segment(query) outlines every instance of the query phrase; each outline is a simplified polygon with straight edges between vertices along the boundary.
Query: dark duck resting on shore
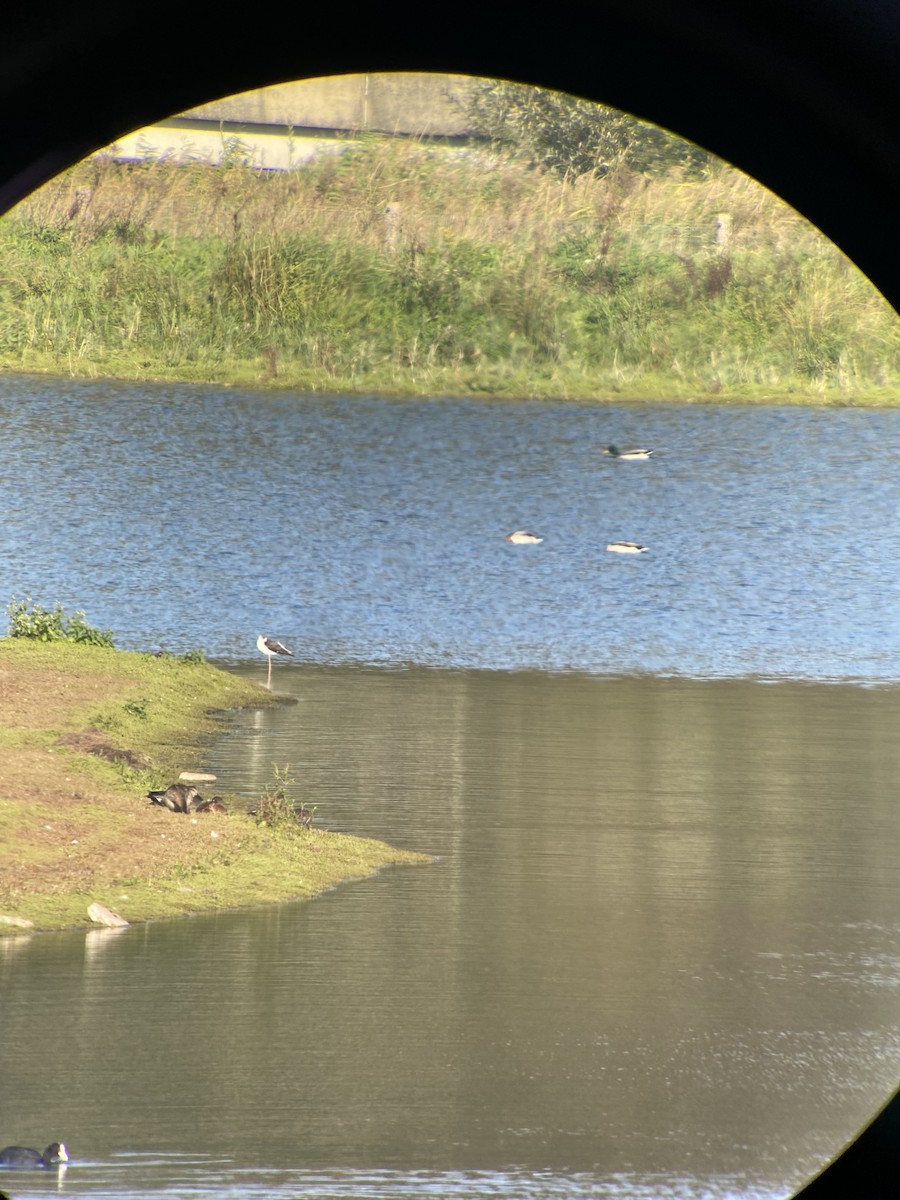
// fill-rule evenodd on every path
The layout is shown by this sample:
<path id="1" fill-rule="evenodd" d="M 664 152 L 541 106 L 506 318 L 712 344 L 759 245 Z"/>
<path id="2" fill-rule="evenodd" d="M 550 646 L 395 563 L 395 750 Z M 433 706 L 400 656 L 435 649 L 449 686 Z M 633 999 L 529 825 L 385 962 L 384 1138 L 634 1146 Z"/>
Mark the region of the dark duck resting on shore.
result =
<path id="1" fill-rule="evenodd" d="M 199 813 L 223 813 L 227 812 L 226 804 L 220 796 L 215 796 L 208 800 L 198 799 L 194 806 L 192 811 Z"/>
<path id="2" fill-rule="evenodd" d="M 166 808 L 170 811 L 183 814 L 192 813 L 227 813 L 227 808 L 221 796 L 215 796 L 206 801 L 195 787 L 179 783 L 174 783 L 165 789 L 153 790 L 147 793 L 151 804 Z"/>
<path id="3" fill-rule="evenodd" d="M 174 783 L 162 790 L 153 790 L 147 793 L 151 803 L 168 809 L 173 812 L 186 813 L 193 810 L 197 803 L 202 801 L 199 791 L 193 786 L 178 783 Z"/>
<path id="4" fill-rule="evenodd" d="M 0 1167 L 13 1169 L 50 1168 L 60 1166 L 68 1161 L 68 1155 L 64 1143 L 54 1142 L 48 1146 L 42 1154 L 36 1150 L 27 1147 L 15 1146 L 9 1146 L 0 1150 Z"/>

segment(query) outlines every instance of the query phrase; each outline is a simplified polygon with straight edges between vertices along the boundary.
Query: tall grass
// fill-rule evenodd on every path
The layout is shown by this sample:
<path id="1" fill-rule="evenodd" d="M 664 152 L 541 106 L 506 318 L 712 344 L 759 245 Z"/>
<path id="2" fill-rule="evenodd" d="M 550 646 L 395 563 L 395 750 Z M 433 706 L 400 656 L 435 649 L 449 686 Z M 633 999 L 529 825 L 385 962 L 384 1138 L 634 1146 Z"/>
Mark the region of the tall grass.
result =
<path id="1" fill-rule="evenodd" d="M 449 152 L 398 140 L 364 139 L 290 173 L 261 173 L 236 165 L 121 164 L 100 157 L 81 164 L 41 189 L 0 222 L 0 365 L 15 368 L 337 389 L 590 396 L 759 397 L 893 401 L 900 379 L 900 320 L 872 286 L 829 242 L 767 191 L 725 165 L 706 180 L 646 179 L 626 170 L 569 184 L 480 150 Z"/>

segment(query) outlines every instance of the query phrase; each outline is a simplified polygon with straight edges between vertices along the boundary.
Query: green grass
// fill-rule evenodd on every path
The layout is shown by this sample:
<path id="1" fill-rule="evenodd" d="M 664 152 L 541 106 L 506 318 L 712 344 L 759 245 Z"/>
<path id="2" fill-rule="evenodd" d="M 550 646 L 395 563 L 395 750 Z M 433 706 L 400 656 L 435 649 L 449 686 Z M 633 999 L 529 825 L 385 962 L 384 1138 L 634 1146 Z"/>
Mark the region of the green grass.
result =
<path id="1" fill-rule="evenodd" d="M 155 758 L 162 772 L 174 769 L 186 752 L 195 759 L 205 741 L 223 727 L 228 711 L 248 706 L 264 706 L 275 702 L 272 694 L 259 685 L 245 682 L 204 662 L 186 662 L 182 659 L 69 642 L 46 643 L 23 638 L 0 638 L 0 666 L 20 671 L 30 679 L 32 689 L 38 693 L 46 686 L 47 694 L 39 699 L 41 726 L 55 733 L 92 726 L 112 732 L 120 745 L 138 748 Z"/>
<path id="2" fill-rule="evenodd" d="M 127 917 L 130 923 L 178 917 L 214 911 L 310 899 L 342 883 L 365 878 L 391 866 L 423 864 L 432 861 L 428 856 L 400 850 L 375 840 L 313 831 L 305 832 L 302 842 L 291 843 L 286 836 L 255 829 L 249 818 L 232 814 L 228 819 L 246 826 L 237 847 L 215 852 L 196 863 L 180 865 L 147 877 L 124 877 L 82 889 L 24 895 L 14 906 L 2 905 L 0 911 L 31 921 L 38 930 L 88 927 L 87 906 L 95 901 Z M 98 822 L 92 843 L 86 840 L 84 849 L 103 854 L 114 838 L 114 829 L 107 829 L 107 837 Z M 13 926 L 0 926 L 0 937 L 22 932 Z"/>
<path id="3" fill-rule="evenodd" d="M 0 833 L 7 870 L 0 875 L 0 915 L 32 921 L 38 930 L 88 926 L 87 906 L 95 900 L 121 913 L 129 922 L 313 896 L 346 880 L 367 876 L 391 864 L 428 862 L 428 858 L 375 841 L 302 828 L 296 823 L 273 829 L 261 825 L 244 812 L 239 798 L 225 794 L 230 810 L 226 815 L 183 817 L 148 804 L 146 791 L 172 781 L 182 770 L 204 769 L 211 739 L 226 726 L 231 710 L 279 702 L 268 690 L 201 662 L 122 651 L 98 645 L 0 638 L 0 749 L 4 758 L 0 792 Z M 86 751 L 78 739 L 88 730 L 116 750 L 127 750 L 133 761 L 111 760 Z M 0 922 L 0 936 L 19 932 L 15 926 Z"/>
<path id="4" fill-rule="evenodd" d="M 854 266 L 797 214 L 753 181 L 723 165 L 708 179 L 642 178 L 625 170 L 568 184 L 480 150 L 449 156 L 417 144 L 370 139 L 290 173 L 259 173 L 237 166 L 122 165 L 100 159 L 80 165 L 49 184 L 0 221 L 0 366 L 8 369 L 335 391 L 591 398 L 763 399 L 890 404 L 900 395 L 900 320 Z M 723 248 L 716 240 L 720 214 L 730 216 L 730 238 Z"/>

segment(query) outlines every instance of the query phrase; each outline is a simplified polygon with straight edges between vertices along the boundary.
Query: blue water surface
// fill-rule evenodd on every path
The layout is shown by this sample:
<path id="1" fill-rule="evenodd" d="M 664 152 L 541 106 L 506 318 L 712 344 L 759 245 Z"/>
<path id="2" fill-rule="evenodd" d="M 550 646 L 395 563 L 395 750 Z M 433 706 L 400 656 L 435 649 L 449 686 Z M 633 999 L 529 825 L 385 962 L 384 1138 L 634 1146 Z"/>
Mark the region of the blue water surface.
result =
<path id="1" fill-rule="evenodd" d="M 4 376 L 0 382 L 0 600 L 12 595 L 86 611 L 90 623 L 112 629 L 121 648 L 193 650 L 230 663 L 253 657 L 259 631 L 279 638 L 293 648 L 297 661 L 627 673 L 894 681 L 900 678 L 898 479 L 900 410 L 877 409 L 425 399 L 415 400 Z M 656 451 L 648 462 L 616 462 L 601 453 L 609 442 L 648 445 Z M 616 539 L 638 540 L 650 549 L 637 556 L 614 556 L 604 546 Z M 541 545 L 510 546 L 504 535 L 521 527 L 541 534 Z"/>

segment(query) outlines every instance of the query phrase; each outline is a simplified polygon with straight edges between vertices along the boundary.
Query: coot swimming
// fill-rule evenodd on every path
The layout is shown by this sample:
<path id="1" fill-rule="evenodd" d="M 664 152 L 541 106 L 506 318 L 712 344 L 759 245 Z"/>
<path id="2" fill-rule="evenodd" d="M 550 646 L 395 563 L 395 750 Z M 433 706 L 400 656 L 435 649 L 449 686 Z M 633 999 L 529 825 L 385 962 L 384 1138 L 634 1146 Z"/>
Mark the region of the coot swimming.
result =
<path id="1" fill-rule="evenodd" d="M 33 1149 L 19 1146 L 9 1146 L 0 1150 L 0 1167 L 25 1169 L 30 1168 L 50 1168 L 68 1162 L 68 1154 L 64 1143 L 54 1142 L 47 1147 L 43 1154 Z"/>

